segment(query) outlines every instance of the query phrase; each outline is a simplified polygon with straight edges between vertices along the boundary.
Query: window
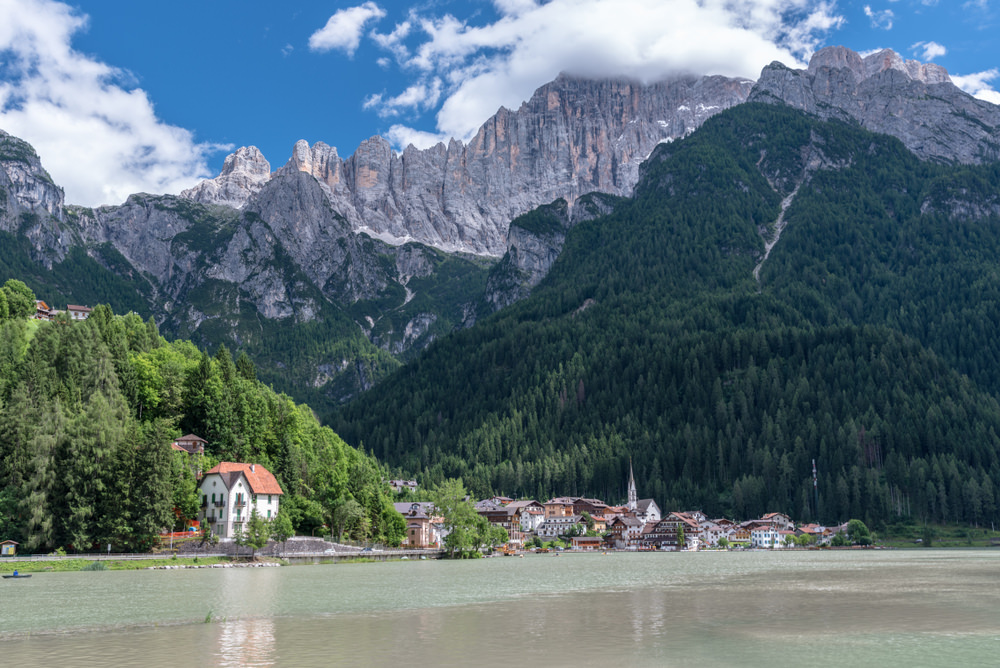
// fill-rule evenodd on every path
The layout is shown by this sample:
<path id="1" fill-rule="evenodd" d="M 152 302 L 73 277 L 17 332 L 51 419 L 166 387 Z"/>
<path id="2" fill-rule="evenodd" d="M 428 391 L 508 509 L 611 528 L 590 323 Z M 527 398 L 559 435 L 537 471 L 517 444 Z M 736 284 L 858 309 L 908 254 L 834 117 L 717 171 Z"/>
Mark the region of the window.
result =
<path id="1" fill-rule="evenodd" d="M 272 503 L 272 495 L 268 494 L 267 499 L 267 503 L 270 504 Z"/>
<path id="2" fill-rule="evenodd" d="M 255 506 L 257 503 L 257 494 L 253 494 L 252 497 L 252 502 Z"/>
<path id="3" fill-rule="evenodd" d="M 271 519 L 271 510 L 267 510 L 267 518 L 270 519 Z"/>

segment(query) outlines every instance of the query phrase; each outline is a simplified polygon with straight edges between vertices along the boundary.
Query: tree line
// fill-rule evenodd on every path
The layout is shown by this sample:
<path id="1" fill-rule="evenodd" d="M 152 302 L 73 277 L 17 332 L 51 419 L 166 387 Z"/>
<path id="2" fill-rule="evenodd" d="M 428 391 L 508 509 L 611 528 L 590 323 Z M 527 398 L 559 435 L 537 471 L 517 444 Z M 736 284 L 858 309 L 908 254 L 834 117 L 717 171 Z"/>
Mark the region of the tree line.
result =
<path id="1" fill-rule="evenodd" d="M 0 324 L 0 533 L 34 551 L 68 548 L 83 552 L 109 543 L 117 550 L 148 550 L 161 531 L 196 516 L 200 504 L 193 471 L 184 454 L 171 451 L 172 440 L 189 431 L 208 439 L 203 469 L 223 460 L 261 464 L 274 473 L 284 492 L 281 511 L 298 531 L 309 532 L 330 523 L 337 508 L 352 502 L 362 509 L 348 529 L 357 537 L 398 543 L 404 532 L 402 519 L 392 506 L 384 469 L 374 458 L 351 447 L 318 422 L 308 407 L 299 405 L 257 380 L 254 366 L 243 353 L 235 360 L 224 346 L 211 357 L 186 341 L 166 342 L 151 319 L 144 321 L 133 313 L 117 317 L 106 304 L 95 307 L 87 321 L 72 321 L 64 316 L 49 322 L 28 319 L 23 311 L 9 308 L 20 296 L 27 298 L 34 313 L 34 294 L 11 280 L 2 291 L 9 312 Z"/>
<path id="2" fill-rule="evenodd" d="M 977 523 L 1000 520 L 998 344 L 996 340 L 1000 225 L 988 202 L 998 166 L 956 167 L 919 162 L 898 142 L 844 123 L 819 121 L 778 105 L 743 105 L 713 117 L 687 139 L 663 146 L 646 162 L 635 195 L 606 216 L 570 229 L 563 252 L 532 296 L 432 346 L 425 355 L 339 412 L 333 427 L 351 443 L 364 443 L 377 457 L 429 484 L 460 475 L 472 493 L 543 498 L 552 494 L 593 495 L 613 501 L 623 499 L 630 456 L 643 494 L 670 508 L 700 508 L 710 514 L 748 516 L 775 511 L 828 523 L 854 517 L 874 525 L 900 518 Z M 756 281 L 752 274 L 785 197 L 800 187 L 786 215 L 788 226 Z M 812 487 L 812 460 L 819 468 L 819 494 Z"/>

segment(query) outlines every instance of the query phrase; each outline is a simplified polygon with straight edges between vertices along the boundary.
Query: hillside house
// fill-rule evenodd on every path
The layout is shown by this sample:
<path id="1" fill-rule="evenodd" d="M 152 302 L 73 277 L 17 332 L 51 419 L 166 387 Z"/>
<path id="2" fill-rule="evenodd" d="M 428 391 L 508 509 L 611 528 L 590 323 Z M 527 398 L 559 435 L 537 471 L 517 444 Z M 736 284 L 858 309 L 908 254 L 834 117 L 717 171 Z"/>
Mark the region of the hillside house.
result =
<path id="1" fill-rule="evenodd" d="M 394 479 L 396 480 L 389 480 L 388 485 L 394 492 L 399 493 L 406 491 L 416 491 L 418 487 L 417 481 L 413 480 Z"/>
<path id="2" fill-rule="evenodd" d="M 203 455 L 207 441 L 199 436 L 192 434 L 188 434 L 177 439 L 172 442 L 171 446 L 173 450 L 178 451 L 185 452 L 190 455 Z"/>
<path id="3" fill-rule="evenodd" d="M 31 317 L 38 320 L 51 321 L 52 317 L 52 309 L 44 300 L 35 300 L 36 308 L 36 313 Z"/>
<path id="4" fill-rule="evenodd" d="M 91 307 L 76 305 L 68 305 L 66 311 L 68 313 L 71 320 L 83 320 L 87 319 L 92 311 Z"/>
<path id="5" fill-rule="evenodd" d="M 283 491 L 272 473 L 262 466 L 253 464 L 222 462 L 205 473 L 199 485 L 199 491 L 202 496 L 202 511 L 199 519 L 207 523 L 215 534 L 222 538 L 233 538 L 237 528 L 242 528 L 255 509 L 263 519 L 271 519 L 277 515 Z"/>

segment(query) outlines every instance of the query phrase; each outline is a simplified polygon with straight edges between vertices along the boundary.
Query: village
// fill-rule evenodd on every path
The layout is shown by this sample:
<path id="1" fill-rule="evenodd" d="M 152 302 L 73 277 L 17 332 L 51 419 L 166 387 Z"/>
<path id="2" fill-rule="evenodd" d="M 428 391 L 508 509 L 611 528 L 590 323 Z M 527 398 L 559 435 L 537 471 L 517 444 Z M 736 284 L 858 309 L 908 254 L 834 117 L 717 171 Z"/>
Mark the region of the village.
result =
<path id="1" fill-rule="evenodd" d="M 607 551 L 696 551 L 702 549 L 781 549 L 838 545 L 837 537 L 848 534 L 848 524 L 827 527 L 814 524 L 796 525 L 788 515 L 776 511 L 760 518 L 740 521 L 724 518 L 710 518 L 700 511 L 662 511 L 654 499 L 639 499 L 630 466 L 627 504 L 615 507 L 595 498 L 560 496 L 544 502 L 495 496 L 474 503 L 475 512 L 489 523 L 506 531 L 507 541 L 500 549 L 507 554 L 536 549 Z M 224 541 L 234 539 L 254 512 L 268 521 L 277 516 L 283 491 L 272 473 L 258 464 L 222 462 L 200 475 L 198 488 L 202 501 L 198 525 Z M 406 536 L 399 547 L 410 549 L 440 549 L 449 533 L 449 523 L 430 501 L 404 501 L 393 504 L 406 522 Z M 172 448 L 198 458 L 204 451 L 205 440 L 192 434 L 173 441 Z M 401 494 L 417 492 L 417 482 L 412 480 L 389 480 L 389 487 Z"/>
<path id="2" fill-rule="evenodd" d="M 474 503 L 475 512 L 489 523 L 506 531 L 507 539 L 502 551 L 512 554 L 527 549 L 545 550 L 696 551 L 700 549 L 781 549 L 839 544 L 835 537 L 848 535 L 848 523 L 836 526 L 798 525 L 787 515 L 776 511 L 755 519 L 738 521 L 726 518 L 710 518 L 698 510 L 663 512 L 654 499 L 639 499 L 630 464 L 627 503 L 620 506 L 610 505 L 597 498 L 558 496 L 543 502 L 536 500 L 519 500 L 497 495 Z M 198 479 L 198 492 L 202 502 L 198 518 L 189 523 L 188 529 L 208 533 L 225 542 L 237 539 L 254 513 L 268 521 L 277 517 L 282 490 L 275 476 L 263 466 L 251 463 L 221 462 L 204 473 L 200 468 L 207 441 L 191 433 L 171 442 L 171 449 L 186 454 Z M 411 549 L 440 549 L 450 530 L 448 520 L 428 501 L 401 501 L 393 504 L 407 524 L 401 547 Z M 416 480 L 387 480 L 391 490 L 404 496 L 414 496 L 418 486 Z M 34 319 L 51 320 L 62 312 L 37 299 Z M 74 320 L 86 320 L 92 308 L 70 304 L 65 312 Z"/>
<path id="3" fill-rule="evenodd" d="M 474 510 L 491 524 L 505 529 L 509 539 L 502 551 L 512 553 L 533 548 L 537 550 L 564 549 L 599 551 L 696 551 L 700 549 L 780 549 L 836 545 L 838 533 L 842 538 L 848 531 L 848 523 L 830 527 L 813 524 L 796 525 L 788 515 L 779 512 L 769 513 L 758 519 L 739 521 L 723 518 L 710 519 L 700 511 L 662 511 L 654 499 L 638 499 L 633 473 L 630 466 L 627 504 L 614 507 L 594 498 L 561 496 L 543 502 L 496 496 L 476 502 Z M 448 532 L 445 518 L 435 513 L 434 505 L 429 502 L 402 502 L 394 505 L 407 521 L 405 546 L 411 548 L 432 548 L 443 545 Z M 413 480 L 392 480 L 389 485 L 398 492 L 417 489 Z"/>

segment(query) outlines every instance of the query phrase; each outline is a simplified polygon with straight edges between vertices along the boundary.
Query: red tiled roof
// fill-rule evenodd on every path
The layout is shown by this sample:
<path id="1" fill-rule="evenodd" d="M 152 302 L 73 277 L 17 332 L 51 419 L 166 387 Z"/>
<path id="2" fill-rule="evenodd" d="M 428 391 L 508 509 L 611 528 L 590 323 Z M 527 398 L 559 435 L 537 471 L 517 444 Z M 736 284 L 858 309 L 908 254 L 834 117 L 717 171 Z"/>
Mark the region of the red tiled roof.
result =
<path id="1" fill-rule="evenodd" d="M 245 476 L 253 493 L 258 494 L 275 494 L 279 495 L 284 494 L 274 475 L 261 465 L 227 462 L 222 462 L 208 471 L 205 475 L 239 472 Z"/>
<path id="2" fill-rule="evenodd" d="M 174 450 L 184 452 L 186 453 L 187 451 L 186 449 L 180 446 L 175 443 L 171 443 L 171 448 Z"/>

